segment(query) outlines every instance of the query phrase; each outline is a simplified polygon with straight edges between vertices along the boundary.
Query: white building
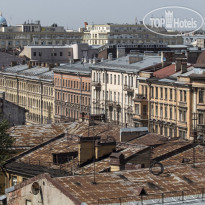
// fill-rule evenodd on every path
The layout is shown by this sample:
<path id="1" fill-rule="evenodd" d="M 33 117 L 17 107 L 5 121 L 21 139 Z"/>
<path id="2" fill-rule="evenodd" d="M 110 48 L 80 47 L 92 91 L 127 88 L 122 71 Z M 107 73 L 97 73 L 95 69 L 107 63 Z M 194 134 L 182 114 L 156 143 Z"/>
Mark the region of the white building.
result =
<path id="1" fill-rule="evenodd" d="M 92 114 L 105 114 L 106 120 L 110 121 L 114 121 L 119 124 L 131 126 L 134 126 L 133 119 L 134 104 L 133 100 L 138 92 L 138 72 L 143 69 L 153 67 L 157 68 L 161 67 L 161 56 L 149 56 L 131 55 L 124 57 L 111 61 L 112 56 L 110 55 L 108 61 L 99 63 L 99 64 L 91 66 L 92 72 L 91 109 Z"/>

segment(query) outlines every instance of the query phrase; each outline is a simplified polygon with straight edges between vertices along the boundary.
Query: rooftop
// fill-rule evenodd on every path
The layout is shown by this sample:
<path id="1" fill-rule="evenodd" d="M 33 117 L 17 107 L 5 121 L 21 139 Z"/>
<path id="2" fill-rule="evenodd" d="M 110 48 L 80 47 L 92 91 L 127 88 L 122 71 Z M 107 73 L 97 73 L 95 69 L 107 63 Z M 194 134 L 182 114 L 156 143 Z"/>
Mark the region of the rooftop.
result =
<path id="1" fill-rule="evenodd" d="M 152 66 L 159 66 L 160 63 L 161 65 L 161 57 L 159 56 L 144 56 L 142 60 L 138 62 L 130 64 L 129 63 L 129 57 L 131 56 L 127 56 L 111 61 L 105 61 L 100 63 L 96 65 L 92 65 L 91 67 L 97 69 L 101 69 L 103 68 L 107 70 L 119 71 L 126 72 L 130 72 L 137 73 L 141 70 Z"/>
<path id="2" fill-rule="evenodd" d="M 61 123 L 57 124 L 53 124 L 35 125 L 21 125 L 13 127 L 8 130 L 9 135 L 13 137 L 15 140 L 13 146 L 15 148 L 21 148 L 25 147 L 30 148 L 36 146 L 53 138 L 65 132 L 65 129 L 70 125 L 67 123 Z"/>

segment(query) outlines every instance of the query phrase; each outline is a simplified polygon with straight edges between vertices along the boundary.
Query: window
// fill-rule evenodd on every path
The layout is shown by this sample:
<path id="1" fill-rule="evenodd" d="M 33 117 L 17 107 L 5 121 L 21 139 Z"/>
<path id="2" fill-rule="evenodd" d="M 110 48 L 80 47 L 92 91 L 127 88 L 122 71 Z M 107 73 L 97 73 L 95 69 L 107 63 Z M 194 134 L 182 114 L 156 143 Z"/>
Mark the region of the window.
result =
<path id="1" fill-rule="evenodd" d="M 39 52 L 39 56 L 42 56 L 42 54 L 43 53 Z"/>
<path id="2" fill-rule="evenodd" d="M 163 99 L 163 88 L 160 88 L 160 98 Z"/>
<path id="3" fill-rule="evenodd" d="M 167 127 L 164 127 L 164 135 L 167 136 Z"/>
<path id="4" fill-rule="evenodd" d="M 33 56 L 36 56 L 36 52 L 33 52 Z"/>
<path id="5" fill-rule="evenodd" d="M 198 116 L 198 124 L 201 124 L 199 125 L 204 124 L 203 121 L 203 113 L 199 113 Z"/>
<path id="6" fill-rule="evenodd" d="M 155 98 L 158 98 L 158 87 L 155 88 L 156 91 Z"/>
<path id="7" fill-rule="evenodd" d="M 152 86 L 151 88 L 151 98 L 153 98 L 154 94 L 154 90 Z"/>
<path id="8" fill-rule="evenodd" d="M 110 74 L 110 84 L 112 84 L 112 74 Z"/>
<path id="9" fill-rule="evenodd" d="M 125 80 L 124 85 L 127 85 L 127 76 L 125 76 Z"/>
<path id="10" fill-rule="evenodd" d="M 199 103 L 203 103 L 204 101 L 204 92 L 205 91 L 201 90 L 199 92 Z"/>
<path id="11" fill-rule="evenodd" d="M 173 133 L 172 135 L 172 128 L 169 128 L 169 137 L 172 137 Z"/>
<path id="12" fill-rule="evenodd" d="M 177 92 L 177 91 L 175 90 L 174 99 L 176 102 Z"/>
<path id="13" fill-rule="evenodd" d="M 139 82 L 137 78 L 136 79 L 136 88 L 138 88 L 138 86 Z"/>
<path id="14" fill-rule="evenodd" d="M 131 77 L 131 81 L 130 86 L 133 87 L 133 77 Z"/>
<path id="15" fill-rule="evenodd" d="M 13 186 L 17 185 L 17 176 L 12 176 L 12 186 Z"/>
<path id="16" fill-rule="evenodd" d="M 155 115 L 158 116 L 158 105 L 156 105 L 155 108 Z"/>
<path id="17" fill-rule="evenodd" d="M 116 75 L 114 75 L 114 85 L 116 85 Z"/>
<path id="18" fill-rule="evenodd" d="M 120 85 L 120 75 L 118 75 L 118 85 Z"/>
<path id="19" fill-rule="evenodd" d="M 163 106 L 160 106 L 160 116 L 162 119 L 163 115 Z"/>
<path id="20" fill-rule="evenodd" d="M 170 107 L 170 120 L 172 120 L 172 107 Z"/>
<path id="21" fill-rule="evenodd" d="M 183 101 L 183 93 L 181 89 L 180 92 L 180 101 Z"/>
<path id="22" fill-rule="evenodd" d="M 167 113 L 168 115 L 167 110 L 167 106 L 165 106 L 165 118 L 167 118 Z"/>
<path id="23" fill-rule="evenodd" d="M 186 102 L 186 91 L 184 91 L 184 102 Z"/>
<path id="24" fill-rule="evenodd" d="M 143 115 L 147 115 L 147 106 L 145 105 L 143 105 Z"/>
<path id="25" fill-rule="evenodd" d="M 151 108 L 151 114 L 153 117 L 154 113 L 154 105 L 152 103 Z"/>
<path id="26" fill-rule="evenodd" d="M 63 52 L 60 52 L 60 56 L 63 56 Z"/>
<path id="27" fill-rule="evenodd" d="M 167 88 L 165 88 L 165 98 L 167 101 Z"/>
<path id="28" fill-rule="evenodd" d="M 139 115 L 139 104 L 135 104 L 135 114 L 138 115 Z"/>
<path id="29" fill-rule="evenodd" d="M 170 89 L 170 100 L 172 100 L 172 89 Z"/>
<path id="30" fill-rule="evenodd" d="M 105 83 L 105 73 L 103 73 L 103 83 Z"/>
<path id="31" fill-rule="evenodd" d="M 108 73 L 106 78 L 107 84 L 109 84 L 109 75 Z"/>

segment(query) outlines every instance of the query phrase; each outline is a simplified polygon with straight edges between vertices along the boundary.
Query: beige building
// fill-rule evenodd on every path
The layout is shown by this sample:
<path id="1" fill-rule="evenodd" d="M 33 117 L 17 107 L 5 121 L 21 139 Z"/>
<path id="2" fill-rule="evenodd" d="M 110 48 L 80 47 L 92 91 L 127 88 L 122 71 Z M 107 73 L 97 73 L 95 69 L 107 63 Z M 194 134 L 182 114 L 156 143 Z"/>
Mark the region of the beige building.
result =
<path id="1" fill-rule="evenodd" d="M 44 67 L 35 67 L 31 68 L 27 65 L 21 65 L 7 68 L 0 72 L 0 91 L 5 91 L 5 99 L 10 102 L 12 102 L 28 110 L 26 117 L 26 124 L 32 124 L 49 123 L 53 121 L 54 100 L 53 71 L 48 68 Z"/>
<path id="2" fill-rule="evenodd" d="M 88 43 L 90 45 L 95 45 L 116 44 L 127 44 L 148 43 L 164 43 L 172 45 L 179 44 L 183 44 L 183 41 L 181 36 L 174 36 L 172 37 L 168 36 L 164 36 L 158 35 L 147 30 L 143 24 L 142 23 L 138 24 L 116 24 L 111 23 L 107 24 L 99 24 L 89 25 L 85 24 L 85 28 L 81 28 L 81 32 L 82 30 L 84 32 L 83 37 L 83 41 L 84 43 Z M 165 33 L 168 31 L 164 30 L 163 32 Z"/>
<path id="3" fill-rule="evenodd" d="M 205 113 L 205 99 L 204 92 L 205 88 L 204 73 L 205 64 L 204 59 L 204 51 L 199 57 L 195 66 L 187 65 L 186 59 L 182 58 L 176 59 L 176 63 L 171 65 L 151 74 L 144 73 L 140 73 L 141 78 L 139 82 L 139 95 L 134 99 L 135 103 L 135 114 L 133 118 L 137 126 L 143 126 L 147 124 L 150 132 L 154 132 L 169 137 L 180 137 L 186 139 L 193 139 L 195 130 L 195 136 L 203 137 L 204 133 Z"/>

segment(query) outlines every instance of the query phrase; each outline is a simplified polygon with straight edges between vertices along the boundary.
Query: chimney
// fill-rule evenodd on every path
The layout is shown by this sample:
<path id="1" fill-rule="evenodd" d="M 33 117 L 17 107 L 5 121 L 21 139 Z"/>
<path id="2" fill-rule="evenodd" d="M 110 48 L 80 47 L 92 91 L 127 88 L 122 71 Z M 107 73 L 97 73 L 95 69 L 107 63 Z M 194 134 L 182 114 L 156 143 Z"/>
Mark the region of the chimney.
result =
<path id="1" fill-rule="evenodd" d="M 97 65 L 97 60 L 94 56 L 93 61 L 94 66 L 96 63 Z"/>
<path id="2" fill-rule="evenodd" d="M 101 58 L 101 62 L 104 62 L 104 58 Z"/>
<path id="3" fill-rule="evenodd" d="M 182 62 L 181 65 L 181 72 L 182 74 L 187 72 L 187 62 Z"/>
<path id="4" fill-rule="evenodd" d="M 129 64 L 132 64 L 143 60 L 143 57 L 138 55 L 139 54 L 135 55 L 130 55 L 128 60 Z"/>
<path id="5" fill-rule="evenodd" d="M 185 58 L 176 58 L 175 63 L 175 72 L 177 72 L 181 71 L 182 62 L 187 62 L 187 59 Z"/>
<path id="6" fill-rule="evenodd" d="M 13 67 L 17 65 L 17 62 L 16 61 L 12 61 L 11 63 L 11 67 Z"/>
<path id="7" fill-rule="evenodd" d="M 125 163 L 125 159 L 124 154 L 123 154 L 119 152 L 120 153 L 112 153 L 110 156 L 110 168 L 111 172 L 115 171 L 119 171 L 124 169 Z"/>
<path id="8" fill-rule="evenodd" d="M 109 53 L 108 56 L 108 60 L 110 61 L 114 60 L 113 59 L 112 53 Z"/>
<path id="9" fill-rule="evenodd" d="M 125 48 L 123 47 L 118 47 L 117 50 L 117 58 L 124 57 L 125 55 Z"/>
<path id="10" fill-rule="evenodd" d="M 89 64 L 92 64 L 92 59 L 89 59 Z"/>
<path id="11" fill-rule="evenodd" d="M 51 69 L 54 68 L 54 64 L 49 64 L 48 69 L 49 67 L 49 71 L 53 70 Z"/>

